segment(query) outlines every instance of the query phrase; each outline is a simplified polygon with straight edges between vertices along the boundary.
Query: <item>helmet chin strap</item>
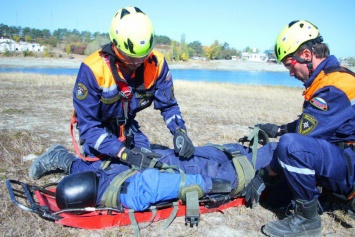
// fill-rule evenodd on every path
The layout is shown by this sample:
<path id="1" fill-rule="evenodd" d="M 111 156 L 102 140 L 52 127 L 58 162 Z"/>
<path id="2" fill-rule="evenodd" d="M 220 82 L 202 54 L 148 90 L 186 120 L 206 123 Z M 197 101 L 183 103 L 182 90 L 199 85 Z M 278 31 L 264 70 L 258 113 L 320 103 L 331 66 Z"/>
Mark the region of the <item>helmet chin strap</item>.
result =
<path id="1" fill-rule="evenodd" d="M 313 45 L 318 44 L 316 43 L 321 43 L 323 42 L 323 38 L 320 34 L 318 37 L 312 40 L 307 43 L 309 49 L 311 53 L 311 60 L 309 61 L 306 60 L 301 58 L 298 56 L 291 56 L 295 59 L 300 63 L 303 64 L 307 64 L 307 67 L 309 72 L 309 76 L 310 78 L 314 70 L 313 67 L 312 58 L 313 60 Z"/>
<path id="2" fill-rule="evenodd" d="M 298 56 L 292 56 L 292 58 L 296 59 L 299 63 L 303 64 L 307 64 L 307 66 L 309 73 L 309 78 L 312 74 L 314 70 L 313 67 L 312 59 L 313 53 L 311 50 L 311 60 L 309 61 L 306 60 L 301 58 Z"/>

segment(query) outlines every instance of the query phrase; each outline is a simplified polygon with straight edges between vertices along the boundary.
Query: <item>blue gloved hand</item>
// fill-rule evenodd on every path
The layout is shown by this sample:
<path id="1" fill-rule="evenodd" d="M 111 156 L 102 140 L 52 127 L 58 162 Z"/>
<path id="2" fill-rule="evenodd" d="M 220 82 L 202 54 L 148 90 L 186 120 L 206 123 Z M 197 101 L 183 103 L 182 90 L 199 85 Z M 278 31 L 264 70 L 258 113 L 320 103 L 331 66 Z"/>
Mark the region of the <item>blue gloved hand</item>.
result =
<path id="1" fill-rule="evenodd" d="M 265 174 L 266 170 L 262 169 L 258 171 L 255 176 L 248 185 L 247 185 L 242 193 L 245 197 L 246 203 L 247 201 L 247 206 L 254 208 L 259 202 L 262 191 L 265 189 L 265 184 L 263 178 L 264 175 L 266 175 L 268 174 Z"/>
<path id="2" fill-rule="evenodd" d="M 193 154 L 195 150 L 195 148 L 191 140 L 187 135 L 186 131 L 185 130 L 180 128 L 176 130 L 174 136 L 173 140 L 174 146 L 174 152 L 180 156 L 178 157 L 185 158 L 190 158 Z"/>
<path id="3" fill-rule="evenodd" d="M 269 123 L 265 124 L 259 124 L 255 125 L 258 126 L 261 130 L 265 131 L 268 136 L 272 138 L 275 138 L 280 135 L 279 132 L 279 126 L 278 126 L 274 124 Z"/>
<path id="4" fill-rule="evenodd" d="M 158 158 L 157 159 L 162 157 L 162 155 L 154 152 L 146 148 L 135 148 L 131 149 L 125 148 L 122 152 L 120 160 L 125 163 L 137 169 L 142 171 L 150 167 L 151 165 L 152 169 L 154 167 L 153 162 L 152 164 L 154 158 Z"/>

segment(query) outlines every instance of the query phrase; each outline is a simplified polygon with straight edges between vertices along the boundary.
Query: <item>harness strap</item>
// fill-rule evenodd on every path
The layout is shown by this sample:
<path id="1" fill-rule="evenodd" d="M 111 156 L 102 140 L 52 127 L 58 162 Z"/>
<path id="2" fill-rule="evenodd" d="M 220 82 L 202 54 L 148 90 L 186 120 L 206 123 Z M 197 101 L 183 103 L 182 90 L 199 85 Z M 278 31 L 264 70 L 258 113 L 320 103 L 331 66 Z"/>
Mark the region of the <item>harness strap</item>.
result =
<path id="1" fill-rule="evenodd" d="M 122 209 L 122 207 L 120 201 L 120 193 L 122 184 L 130 177 L 136 173 L 138 171 L 135 169 L 131 168 L 119 174 L 113 179 L 104 193 L 100 201 L 100 205 L 107 207 L 110 207 Z"/>
<path id="2" fill-rule="evenodd" d="M 114 56 L 109 56 L 109 60 L 111 72 L 114 78 L 120 94 L 121 95 L 122 105 L 125 120 L 124 125 L 120 125 L 120 131 L 118 135 L 121 142 L 125 142 L 126 141 L 125 132 L 125 127 L 128 123 L 129 117 L 129 104 L 133 95 L 132 89 L 124 79 L 120 77 L 120 76 L 117 69 L 115 58 Z"/>
<path id="3" fill-rule="evenodd" d="M 81 152 L 80 153 L 80 149 L 76 139 L 75 138 L 75 133 L 74 131 L 76 127 L 78 122 L 77 119 L 75 109 L 72 114 L 72 117 L 70 123 L 70 133 L 71 137 L 75 152 L 77 156 L 78 157 L 86 161 L 90 161 L 91 162 L 100 160 L 100 158 L 98 157 L 87 157 L 83 156 Z"/>

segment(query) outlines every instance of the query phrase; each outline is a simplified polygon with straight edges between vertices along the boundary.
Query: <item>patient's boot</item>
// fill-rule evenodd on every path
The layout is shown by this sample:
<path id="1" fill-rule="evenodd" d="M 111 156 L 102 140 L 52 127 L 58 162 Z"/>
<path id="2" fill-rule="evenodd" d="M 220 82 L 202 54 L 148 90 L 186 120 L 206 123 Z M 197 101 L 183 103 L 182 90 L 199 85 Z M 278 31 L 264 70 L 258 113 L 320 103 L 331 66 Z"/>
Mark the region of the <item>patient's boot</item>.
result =
<path id="1" fill-rule="evenodd" d="M 49 172 L 59 170 L 63 171 L 67 174 L 69 174 L 71 165 L 75 157 L 73 154 L 69 153 L 67 149 L 61 145 L 57 144 L 50 148 L 44 153 L 34 160 L 29 170 L 29 177 L 33 179 L 38 179 Z"/>

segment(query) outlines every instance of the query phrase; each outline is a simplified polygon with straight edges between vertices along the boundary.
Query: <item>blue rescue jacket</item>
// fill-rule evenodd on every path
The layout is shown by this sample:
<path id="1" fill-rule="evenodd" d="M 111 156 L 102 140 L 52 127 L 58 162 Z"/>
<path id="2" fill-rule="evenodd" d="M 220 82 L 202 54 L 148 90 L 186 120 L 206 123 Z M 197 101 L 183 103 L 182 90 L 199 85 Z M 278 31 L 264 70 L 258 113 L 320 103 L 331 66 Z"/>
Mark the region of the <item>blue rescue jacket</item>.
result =
<path id="1" fill-rule="evenodd" d="M 97 51 L 87 57 L 81 65 L 76 81 L 73 92 L 73 102 L 76 113 L 80 138 L 85 145 L 91 149 L 95 149 L 99 153 L 115 157 L 124 144 L 118 140 L 117 136 L 109 132 L 107 128 L 112 121 L 124 120 L 124 115 L 120 90 L 111 71 L 110 64 L 110 58 L 115 57 L 110 44 L 103 46 L 102 50 Z M 125 78 L 117 65 L 117 70 L 120 77 L 127 81 L 132 89 L 133 95 L 130 103 L 129 114 L 129 119 L 133 120 L 138 112 L 148 107 L 154 102 L 154 108 L 160 110 L 168 128 L 172 134 L 179 127 L 186 129 L 181 114 L 180 109 L 174 95 L 174 90 L 172 78 L 168 65 L 163 55 L 157 51 L 153 50 L 151 54 L 137 70 L 133 74 L 131 78 Z"/>
<path id="2" fill-rule="evenodd" d="M 306 89 L 303 94 L 305 99 L 303 106 L 303 111 L 298 120 L 283 126 L 285 126 L 287 132 L 292 132 L 313 137 L 319 139 L 323 139 L 331 143 L 355 141 L 355 77 L 351 74 L 344 71 L 346 70 L 330 70 L 340 68 L 338 60 L 333 56 L 329 56 L 317 67 L 310 78 L 306 81 L 305 85 Z"/>

